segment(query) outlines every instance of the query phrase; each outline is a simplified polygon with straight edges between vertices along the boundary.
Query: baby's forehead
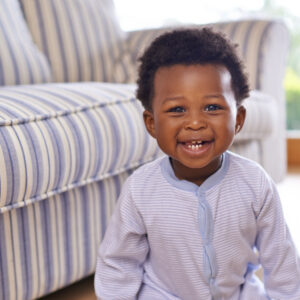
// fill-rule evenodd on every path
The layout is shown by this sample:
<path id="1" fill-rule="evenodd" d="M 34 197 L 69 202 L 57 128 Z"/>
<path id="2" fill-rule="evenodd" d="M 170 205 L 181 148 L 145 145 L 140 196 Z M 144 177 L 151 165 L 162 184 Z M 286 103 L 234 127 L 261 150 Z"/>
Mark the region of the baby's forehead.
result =
<path id="1" fill-rule="evenodd" d="M 236 103 L 235 95 L 232 83 L 232 78 L 228 69 L 222 65 L 213 64 L 207 63 L 209 64 L 177 64 L 169 66 L 165 66 L 158 69 L 155 75 L 153 87 L 153 95 L 155 99 L 156 97 L 163 98 L 178 98 L 182 95 L 182 98 L 192 96 L 190 97 L 210 98 L 219 96 L 232 98 Z"/>

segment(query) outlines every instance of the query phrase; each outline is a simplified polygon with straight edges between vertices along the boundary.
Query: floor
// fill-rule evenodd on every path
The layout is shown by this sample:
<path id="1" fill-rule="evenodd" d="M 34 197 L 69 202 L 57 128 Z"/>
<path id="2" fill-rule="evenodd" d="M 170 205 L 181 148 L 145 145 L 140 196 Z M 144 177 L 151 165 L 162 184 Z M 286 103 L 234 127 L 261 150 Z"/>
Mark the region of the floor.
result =
<path id="1" fill-rule="evenodd" d="M 300 231 L 299 233 L 300 223 L 299 215 L 300 207 L 300 166 L 296 167 L 289 167 L 288 174 L 287 178 L 282 182 L 278 184 L 278 188 L 281 198 L 283 208 L 285 215 L 286 220 L 289 227 L 295 243 L 300 253 Z M 91 276 L 66 288 L 50 295 L 45 297 L 41 298 L 41 300 L 96 300 L 93 289 L 93 276 Z"/>

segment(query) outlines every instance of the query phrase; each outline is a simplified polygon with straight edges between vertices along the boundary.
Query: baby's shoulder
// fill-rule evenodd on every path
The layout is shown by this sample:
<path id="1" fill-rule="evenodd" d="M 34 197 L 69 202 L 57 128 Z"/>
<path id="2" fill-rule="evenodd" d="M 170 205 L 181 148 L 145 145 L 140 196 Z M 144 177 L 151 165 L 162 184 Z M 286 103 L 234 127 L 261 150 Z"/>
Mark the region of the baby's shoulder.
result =
<path id="1" fill-rule="evenodd" d="M 161 164 L 163 159 L 165 159 L 165 156 L 161 156 L 153 161 L 146 163 L 138 168 L 132 173 L 130 177 L 131 181 L 135 184 L 143 185 L 148 185 L 157 180 L 161 175 Z"/>
<path id="2" fill-rule="evenodd" d="M 264 169 L 263 168 L 260 164 L 252 160 L 234 153 L 230 152 L 228 152 L 228 154 L 230 162 L 230 166 L 232 170 L 239 174 L 245 174 L 249 176 L 249 175 L 253 174 L 263 176 L 268 176 Z"/>
<path id="3" fill-rule="evenodd" d="M 260 164 L 252 160 L 231 152 L 228 152 L 229 160 L 230 160 L 229 175 L 230 177 L 235 178 L 235 181 L 251 187 L 259 189 L 263 188 L 267 186 L 271 186 L 274 184 L 271 178 L 263 168 Z"/>

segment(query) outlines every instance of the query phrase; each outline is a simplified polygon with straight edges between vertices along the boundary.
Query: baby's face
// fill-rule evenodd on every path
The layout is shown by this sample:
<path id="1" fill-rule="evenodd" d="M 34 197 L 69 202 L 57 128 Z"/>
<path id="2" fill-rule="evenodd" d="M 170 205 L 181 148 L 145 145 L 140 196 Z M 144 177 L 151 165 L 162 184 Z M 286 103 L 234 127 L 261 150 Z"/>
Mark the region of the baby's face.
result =
<path id="1" fill-rule="evenodd" d="M 233 91 L 231 87 L 231 75 L 225 67 L 217 65 L 207 64 L 203 65 L 176 65 L 169 67 L 162 67 L 156 72 L 154 80 L 154 96 L 152 104 L 152 112 L 144 111 L 144 117 L 145 123 L 148 131 L 157 141 L 161 149 L 172 158 L 172 162 L 175 173 L 178 178 L 193 181 L 192 177 L 205 179 L 219 168 L 220 164 L 221 154 L 227 150 L 232 143 L 238 127 L 242 127 L 245 117 L 245 109 L 241 107 L 237 108 Z"/>

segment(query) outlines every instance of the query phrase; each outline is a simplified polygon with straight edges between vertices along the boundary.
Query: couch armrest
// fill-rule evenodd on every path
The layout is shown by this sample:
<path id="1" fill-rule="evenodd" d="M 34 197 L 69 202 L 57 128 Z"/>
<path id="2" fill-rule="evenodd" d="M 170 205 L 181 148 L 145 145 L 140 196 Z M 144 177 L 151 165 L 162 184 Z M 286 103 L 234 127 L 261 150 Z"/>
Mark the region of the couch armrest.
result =
<path id="1" fill-rule="evenodd" d="M 244 101 L 244 105 L 246 109 L 246 119 L 243 128 L 240 132 L 235 138 L 235 141 L 243 141 L 256 139 L 262 140 L 269 136 L 273 134 L 274 130 L 278 121 L 278 112 L 276 104 L 275 106 L 276 101 L 273 97 L 261 92 L 256 90 L 251 91 L 250 96 Z"/>

